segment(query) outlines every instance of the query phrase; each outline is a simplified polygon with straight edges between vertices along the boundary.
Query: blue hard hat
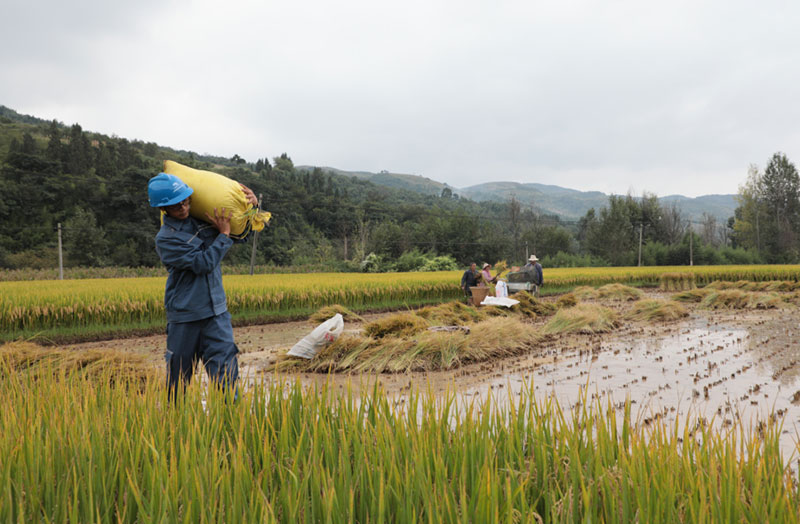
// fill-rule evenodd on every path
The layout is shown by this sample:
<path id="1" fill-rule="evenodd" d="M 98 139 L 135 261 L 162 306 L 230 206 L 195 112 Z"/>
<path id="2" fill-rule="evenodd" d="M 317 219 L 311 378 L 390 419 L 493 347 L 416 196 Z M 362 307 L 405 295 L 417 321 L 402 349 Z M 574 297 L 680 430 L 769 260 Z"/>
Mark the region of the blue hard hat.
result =
<path id="1" fill-rule="evenodd" d="M 165 173 L 160 173 L 150 179 L 148 185 L 148 194 L 151 207 L 163 207 L 179 203 L 186 199 L 193 193 L 193 189 L 188 186 L 177 176 Z"/>

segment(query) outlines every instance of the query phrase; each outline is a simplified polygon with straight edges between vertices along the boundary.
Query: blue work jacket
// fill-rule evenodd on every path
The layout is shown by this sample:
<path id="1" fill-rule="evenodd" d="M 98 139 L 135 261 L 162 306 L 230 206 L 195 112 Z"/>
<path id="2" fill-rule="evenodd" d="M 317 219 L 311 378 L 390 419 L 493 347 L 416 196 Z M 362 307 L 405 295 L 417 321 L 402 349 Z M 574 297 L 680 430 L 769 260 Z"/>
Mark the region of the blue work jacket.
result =
<path id="1" fill-rule="evenodd" d="M 169 273 L 166 284 L 165 295 L 165 306 L 168 322 L 189 322 L 203 319 L 218 315 L 227 311 L 226 297 L 222 283 L 221 261 L 234 242 L 227 236 L 219 233 L 215 227 L 190 217 L 184 220 L 175 219 L 165 215 L 162 226 L 155 238 L 156 251 Z"/>

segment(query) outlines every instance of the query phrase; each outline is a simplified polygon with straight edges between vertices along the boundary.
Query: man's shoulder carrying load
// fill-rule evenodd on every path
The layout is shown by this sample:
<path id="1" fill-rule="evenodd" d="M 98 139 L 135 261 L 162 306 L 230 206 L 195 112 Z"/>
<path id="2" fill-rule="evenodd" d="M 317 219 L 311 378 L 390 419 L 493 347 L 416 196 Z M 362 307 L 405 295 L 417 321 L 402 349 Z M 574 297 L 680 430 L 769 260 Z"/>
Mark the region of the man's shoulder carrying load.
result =
<path id="1" fill-rule="evenodd" d="M 250 231 L 261 231 L 271 218 L 271 213 L 264 211 L 259 211 L 248 202 L 246 196 L 238 182 L 217 173 L 191 168 L 170 160 L 165 160 L 163 172 L 177 176 L 194 191 L 191 197 L 192 201 L 190 211 L 191 217 L 208 222 L 205 213 L 214 216 L 214 208 L 218 209 L 225 208 L 227 212 L 233 209 L 233 215 L 231 219 L 231 236 L 236 237 L 244 236 Z"/>

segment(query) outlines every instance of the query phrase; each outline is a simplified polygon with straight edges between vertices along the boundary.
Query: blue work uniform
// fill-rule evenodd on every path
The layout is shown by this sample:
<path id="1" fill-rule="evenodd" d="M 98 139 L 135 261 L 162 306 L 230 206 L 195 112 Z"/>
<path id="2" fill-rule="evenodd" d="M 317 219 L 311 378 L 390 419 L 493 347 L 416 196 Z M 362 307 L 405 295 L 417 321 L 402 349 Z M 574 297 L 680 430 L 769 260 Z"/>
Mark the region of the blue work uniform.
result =
<path id="1" fill-rule="evenodd" d="M 221 261 L 235 241 L 219 233 L 215 227 L 190 217 L 183 221 L 164 215 L 163 224 L 155 239 L 157 253 L 169 272 L 165 292 L 165 306 L 167 318 L 167 349 L 166 354 L 168 383 L 170 394 L 174 393 L 180 380 L 187 384 L 191 378 L 194 366 L 198 359 L 202 360 L 211 380 L 226 386 L 233 386 L 238 377 L 238 348 L 235 343 L 222 280 Z"/>

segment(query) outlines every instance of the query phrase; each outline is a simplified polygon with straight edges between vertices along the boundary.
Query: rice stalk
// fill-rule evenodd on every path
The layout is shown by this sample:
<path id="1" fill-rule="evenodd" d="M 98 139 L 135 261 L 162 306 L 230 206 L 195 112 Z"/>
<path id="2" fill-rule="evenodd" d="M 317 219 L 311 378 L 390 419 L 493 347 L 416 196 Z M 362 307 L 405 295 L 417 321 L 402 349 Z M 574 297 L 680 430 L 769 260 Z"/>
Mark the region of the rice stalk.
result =
<path id="1" fill-rule="evenodd" d="M 362 317 L 346 307 L 338 304 L 323 307 L 310 316 L 309 320 L 316 323 L 321 323 L 331 318 L 337 314 L 341 314 L 345 321 L 354 322 L 361 322 L 365 321 Z"/>
<path id="2" fill-rule="evenodd" d="M 612 331 L 619 326 L 619 317 L 617 313 L 610 309 L 594 304 L 581 303 L 571 308 L 559 310 L 551 320 L 542 328 L 542 333 L 547 334 L 582 333 L 603 333 Z"/>
<path id="3" fill-rule="evenodd" d="M 638 422 L 629 399 L 618 408 L 583 394 L 571 408 L 563 408 L 551 397 L 536 397 L 533 384 L 522 383 L 518 396 L 498 407 L 491 395 L 475 401 L 450 392 L 438 397 L 420 394 L 416 388 L 398 398 L 376 386 L 357 393 L 327 385 L 308 388 L 299 383 L 259 382 L 241 390 L 237 401 L 195 381 L 175 404 L 166 402 L 161 380 L 149 380 L 132 391 L 128 383 L 95 382 L 75 371 L 35 381 L 23 371 L 12 371 L 0 384 L 0 486 L 0 522 L 226 522 L 584 522 L 796 522 L 800 509 L 800 493 L 792 460 L 783 456 L 780 441 L 783 424 L 771 415 L 753 429 L 738 420 L 727 431 L 690 416 L 679 427 L 659 419 L 649 424 Z"/>
<path id="4" fill-rule="evenodd" d="M 704 300 L 712 291 L 706 288 L 698 288 L 675 294 L 671 297 L 674 301 L 690 303 L 698 303 Z"/>
<path id="5" fill-rule="evenodd" d="M 530 318 L 534 319 L 540 316 L 549 316 L 554 314 L 558 309 L 557 305 L 549 302 L 545 302 L 536 298 L 536 297 L 525 291 L 520 291 L 509 297 L 519 301 L 519 304 L 512 306 L 511 310 L 516 313 L 519 313 Z"/>
<path id="6" fill-rule="evenodd" d="M 558 309 L 571 307 L 576 305 L 578 302 L 577 296 L 574 292 L 570 292 L 562 295 L 556 300 L 556 306 Z"/>
<path id="7" fill-rule="evenodd" d="M 641 300 L 634 303 L 630 311 L 625 314 L 626 318 L 636 321 L 645 321 L 649 322 L 658 321 L 673 321 L 688 316 L 688 311 L 682 306 L 674 301 L 652 300 Z"/>
<path id="8" fill-rule="evenodd" d="M 621 284 L 616 283 L 602 286 L 596 290 L 595 297 L 599 299 L 620 300 L 630 301 L 637 300 L 643 296 L 643 292 L 641 290 Z"/>
<path id="9" fill-rule="evenodd" d="M 664 291 L 681 291 L 693 289 L 696 287 L 695 273 L 679 272 L 669 272 L 667 273 L 663 273 L 660 278 L 660 289 Z"/>
<path id="10" fill-rule="evenodd" d="M 450 332 L 423 331 L 407 337 L 389 336 L 379 339 L 346 334 L 342 336 L 324 349 L 313 359 L 309 360 L 284 357 L 279 358 L 272 369 L 284 371 L 331 372 L 399 372 L 444 370 L 451 369 L 470 363 L 519 354 L 529 351 L 545 338 L 531 324 L 512 317 L 493 317 L 469 325 L 469 335 L 462 331 Z"/>
<path id="11" fill-rule="evenodd" d="M 413 313 L 397 313 L 372 321 L 364 326 L 364 331 L 365 335 L 375 338 L 382 338 L 388 336 L 407 336 L 416 333 L 425 329 L 430 325 L 425 319 L 418 315 Z"/>
<path id="12" fill-rule="evenodd" d="M 482 307 L 478 308 L 466 305 L 461 302 L 454 301 L 434 306 L 427 306 L 416 311 L 415 314 L 428 321 L 430 325 L 439 326 L 465 325 L 472 322 L 476 322 L 486 319 L 496 308 L 488 308 Z"/>
<path id="13" fill-rule="evenodd" d="M 55 373 L 66 374 L 77 372 L 91 379 L 130 380 L 145 380 L 155 375 L 158 370 L 146 355 L 137 353 L 98 349 L 84 350 L 69 350 L 56 347 L 44 347 L 28 342 L 18 341 L 0 345 L 0 377 L 4 371 L 24 372 L 36 377 L 45 376 Z"/>
<path id="14" fill-rule="evenodd" d="M 766 293 L 750 292 L 739 289 L 726 289 L 724 290 L 713 290 L 701 301 L 701 306 L 710 309 L 772 309 L 784 307 L 788 304 L 781 296 L 775 293 Z"/>
<path id="15" fill-rule="evenodd" d="M 574 296 L 578 299 L 582 300 L 586 300 L 594 298 L 596 293 L 596 288 L 589 286 L 577 286 L 572 292 Z"/>

